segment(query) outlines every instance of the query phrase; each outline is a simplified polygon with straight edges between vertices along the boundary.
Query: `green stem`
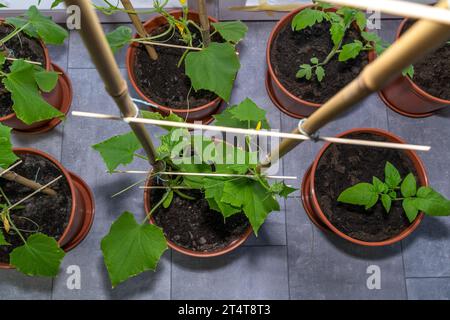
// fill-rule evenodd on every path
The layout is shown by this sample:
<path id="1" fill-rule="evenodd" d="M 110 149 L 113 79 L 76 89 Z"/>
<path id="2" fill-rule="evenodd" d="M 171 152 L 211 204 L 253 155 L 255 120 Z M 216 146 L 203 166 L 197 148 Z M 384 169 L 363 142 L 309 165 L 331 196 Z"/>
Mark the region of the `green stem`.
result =
<path id="1" fill-rule="evenodd" d="M 26 243 L 26 239 L 25 239 L 20 231 L 15 225 L 9 215 L 8 213 L 7 218 L 11 226 L 14 230 L 19 236 L 24 243 L 25 245 Z"/>
<path id="2" fill-rule="evenodd" d="M 196 200 L 196 198 L 194 197 L 192 197 L 184 193 L 177 189 L 172 189 L 176 194 L 183 198 L 187 200 Z"/>
<path id="3" fill-rule="evenodd" d="M 28 22 L 21 27 L 17 29 L 16 29 L 11 33 L 2 39 L 0 40 L 0 44 L 3 44 L 11 39 L 22 31 L 32 23 Z"/>
<path id="4" fill-rule="evenodd" d="M 134 156 L 141 159 L 148 161 L 149 160 L 148 157 L 141 155 L 137 153 L 135 153 Z"/>
<path id="5" fill-rule="evenodd" d="M 168 189 L 168 190 L 160 200 L 151 210 L 146 216 L 147 217 L 143 220 L 142 224 L 144 224 L 151 216 L 163 203 L 166 199 L 172 190 L 170 189 Z"/>

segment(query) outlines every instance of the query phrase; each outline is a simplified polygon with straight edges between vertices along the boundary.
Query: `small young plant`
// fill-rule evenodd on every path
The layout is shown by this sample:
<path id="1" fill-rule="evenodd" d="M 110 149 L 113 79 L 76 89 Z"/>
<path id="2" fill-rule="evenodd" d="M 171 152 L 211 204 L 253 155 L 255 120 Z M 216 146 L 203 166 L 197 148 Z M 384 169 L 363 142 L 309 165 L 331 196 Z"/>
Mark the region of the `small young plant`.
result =
<path id="1" fill-rule="evenodd" d="M 114 286 L 139 273 L 156 268 L 159 259 L 167 247 L 163 231 L 158 227 L 147 223 L 152 214 L 162 206 L 168 209 L 175 194 L 188 200 L 195 201 L 192 197 L 181 192 L 179 188 L 200 190 L 202 195 L 207 201 L 211 209 L 223 215 L 224 220 L 240 212 L 246 215 L 256 235 L 270 213 L 281 209 L 275 196 L 286 197 L 295 190 L 281 182 L 270 184 L 265 176 L 256 170 L 257 155 L 250 143 L 244 148 L 235 147 L 227 143 L 200 136 L 191 136 L 188 130 L 168 127 L 163 128 L 168 132 L 159 138 L 160 144 L 157 150 L 158 160 L 163 162 L 164 171 L 244 175 L 249 175 L 242 177 L 212 176 L 182 176 L 170 175 L 162 177 L 155 172 L 151 177 L 164 179 L 167 190 L 158 203 L 154 204 L 144 220 L 139 224 L 131 213 L 125 212 L 112 226 L 110 232 L 102 241 L 102 250 L 111 281 Z M 143 158 L 137 152 L 142 148 L 134 134 L 130 132 L 109 139 L 92 147 L 101 155 L 109 171 L 114 172 L 119 165 L 129 165 L 136 157 Z M 228 108 L 224 113 L 216 116 L 217 124 L 243 128 L 269 129 L 266 112 L 258 107 L 249 98 L 238 105 Z M 183 122 L 181 118 L 173 114 L 166 117 L 156 113 L 142 111 L 142 117 L 147 118 Z"/>
<path id="2" fill-rule="evenodd" d="M 233 85 L 240 67 L 239 59 L 235 47 L 245 36 L 248 30 L 247 26 L 240 21 L 220 22 L 210 24 L 215 29 L 209 36 L 220 35 L 224 42 L 210 42 L 207 46 L 204 41 L 200 41 L 200 45 L 195 47 L 194 40 L 198 40 L 195 33 L 191 32 L 191 27 L 197 30 L 201 33 L 202 29 L 196 22 L 189 18 L 189 11 L 185 1 L 181 1 L 183 14 L 178 19 L 173 16 L 164 9 L 167 1 L 161 4 L 160 1 L 154 1 L 154 7 L 153 11 L 164 17 L 167 21 L 169 28 L 161 34 L 147 37 L 134 39 L 131 28 L 122 26 L 106 35 L 113 52 L 124 46 L 131 43 L 163 43 L 167 40 L 167 36 L 171 38 L 178 35 L 187 48 L 179 48 L 185 51 L 178 64 L 180 68 L 184 61 L 185 73 L 190 79 L 192 86 L 195 91 L 202 90 L 207 90 L 213 92 L 224 100 L 229 101 Z M 110 13 L 120 9 L 111 6 L 105 9 Z"/>
<path id="3" fill-rule="evenodd" d="M 7 240 L 8 236 L 17 235 L 23 241 L 23 245 L 15 248 L 10 254 L 10 264 L 15 267 L 21 272 L 30 276 L 39 276 L 54 277 L 58 274 L 61 262 L 65 255 L 65 253 L 59 246 L 55 239 L 39 232 L 40 227 L 33 222 L 36 226 L 36 230 L 20 230 L 15 224 L 16 219 L 30 219 L 20 214 L 24 207 L 18 203 L 12 204 L 2 188 L 0 186 L 0 246 L 10 246 Z M 13 153 L 10 137 L 10 133 L 11 129 L 0 124 L 0 168 L 6 169 L 20 159 Z"/>
<path id="4" fill-rule="evenodd" d="M 48 44 L 62 44 L 68 35 L 67 31 L 52 21 L 50 18 L 43 16 L 35 6 L 31 6 L 23 16 L 7 18 L 4 23 L 14 28 L 11 33 L 0 39 L 0 80 L 4 87 L 0 89 L 0 94 L 10 93 L 13 103 L 12 108 L 19 119 L 29 125 L 41 121 L 65 116 L 61 112 L 53 107 L 42 98 L 42 92 L 50 92 L 55 88 L 58 80 L 58 73 L 51 71 L 46 71 L 43 67 L 30 62 L 15 56 L 14 52 L 8 48 L 8 41 L 16 37 L 20 37 L 22 33 L 32 38 L 39 39 Z M 13 60 L 11 65 L 9 60 Z"/>
<path id="5" fill-rule="evenodd" d="M 317 79 L 321 83 L 326 75 L 326 65 L 338 54 L 338 62 L 345 62 L 351 59 L 358 57 L 362 52 L 374 50 L 377 52 L 382 52 L 388 44 L 375 34 L 371 33 L 365 31 L 367 20 L 364 12 L 354 9 L 346 7 L 342 7 L 335 11 L 330 10 L 333 6 L 323 2 L 317 2 L 315 7 L 303 9 L 293 19 L 291 24 L 293 31 L 300 31 L 318 24 L 325 22 L 330 22 L 330 34 L 333 44 L 333 48 L 326 57 L 322 60 L 314 56 L 307 62 L 301 65 L 299 70 L 296 74 L 297 78 L 304 78 L 307 80 Z M 362 41 L 357 39 L 349 43 L 344 43 L 345 34 L 356 24 L 358 28 Z"/>
<path id="6" fill-rule="evenodd" d="M 411 223 L 415 220 L 419 212 L 421 211 L 430 216 L 446 216 L 450 215 L 450 201 L 430 187 L 424 186 L 417 188 L 417 183 L 414 174 L 410 173 L 403 179 L 397 169 L 388 161 L 385 167 L 385 178 L 383 183 L 378 177 L 373 177 L 372 183 L 359 183 L 343 191 L 338 198 L 339 202 L 348 204 L 364 206 L 366 210 L 370 209 L 380 201 L 388 214 L 389 214 L 393 201 L 402 201 L 402 206 L 407 217 Z"/>

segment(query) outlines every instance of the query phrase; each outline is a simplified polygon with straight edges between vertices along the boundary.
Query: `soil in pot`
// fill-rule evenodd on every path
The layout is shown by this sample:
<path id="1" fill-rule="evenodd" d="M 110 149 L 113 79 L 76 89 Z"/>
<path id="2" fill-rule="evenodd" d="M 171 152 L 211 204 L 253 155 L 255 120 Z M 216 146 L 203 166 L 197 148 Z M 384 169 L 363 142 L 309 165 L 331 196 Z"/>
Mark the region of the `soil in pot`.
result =
<path id="1" fill-rule="evenodd" d="M 414 64 L 415 71 L 412 81 L 425 91 L 435 97 L 450 101 L 450 43 L 447 43 L 439 48 L 439 49 L 428 55 L 420 61 Z M 403 28 L 403 32 L 405 32 L 416 22 L 412 20 L 408 20 Z"/>
<path id="2" fill-rule="evenodd" d="M 19 210 L 13 210 L 10 214 L 14 223 L 26 238 L 37 231 L 59 240 L 69 223 L 72 206 L 72 201 L 70 188 L 67 180 L 63 177 L 50 187 L 57 192 L 57 196 L 52 197 L 41 193 L 37 194 L 23 204 L 24 208 Z M 18 174 L 43 184 L 48 183 L 62 174 L 58 168 L 50 161 L 40 156 L 39 155 L 19 155 L 24 162 L 13 170 Z M 4 179 L 0 179 L 0 186 L 8 198 L 13 204 L 30 194 L 32 190 L 17 183 L 8 181 Z M 9 263 L 9 253 L 16 247 L 23 245 L 21 238 L 11 230 L 9 234 L 5 233 L 5 238 L 12 246 L 0 246 L 0 262 Z M 1 199 L 1 203 L 5 203 L 5 199 Z"/>
<path id="3" fill-rule="evenodd" d="M 401 201 L 394 201 L 390 213 L 386 213 L 381 203 L 366 211 L 364 207 L 344 204 L 337 201 L 340 193 L 349 187 L 362 182 L 372 182 L 373 175 L 384 181 L 384 168 L 387 161 L 391 162 L 399 171 L 403 178 L 410 172 L 414 173 L 418 182 L 419 181 L 417 173 L 412 162 L 404 152 L 396 150 L 332 144 L 325 152 L 319 161 L 315 177 L 315 190 L 320 207 L 331 223 L 342 232 L 355 239 L 370 242 L 377 242 L 389 239 L 399 234 L 404 230 L 409 227 L 410 223 L 403 211 Z M 385 137 L 368 133 L 358 133 L 346 136 L 346 138 L 353 138 L 380 141 L 388 141 Z"/>
<path id="4" fill-rule="evenodd" d="M 175 109 L 185 109 L 198 107 L 209 103 L 217 98 L 215 94 L 206 90 L 200 90 L 196 92 L 191 87 L 191 82 L 189 78 L 185 73 L 184 62 L 181 66 L 177 66 L 185 51 L 182 49 L 156 46 L 155 49 L 160 57 L 155 61 L 149 57 L 144 45 L 139 44 L 135 53 L 134 66 L 133 66 L 137 84 L 143 93 L 152 100 L 163 106 Z M 181 36 L 177 29 L 173 36 L 169 35 L 158 40 L 170 44 L 185 46 L 187 44 L 180 40 Z M 199 46 L 201 42 L 201 33 L 192 26 L 190 30 L 194 36 L 193 43 L 195 47 Z M 153 36 L 161 34 L 168 29 L 169 25 L 165 25 L 153 30 L 150 36 Z M 221 39 L 214 36 L 212 41 L 218 41 Z"/>
<path id="5" fill-rule="evenodd" d="M 328 100 L 347 84 L 356 78 L 361 71 L 368 63 L 368 56 L 367 52 L 361 53 L 357 58 L 342 62 L 338 62 L 338 54 L 333 57 L 325 67 L 327 73 L 321 83 L 315 79 L 311 81 L 304 79 L 297 79 L 296 75 L 301 65 L 306 63 L 309 64 L 311 58 L 315 56 L 321 61 L 325 60 L 329 53 L 333 49 L 333 45 L 329 31 L 330 23 L 326 22 L 318 24 L 300 31 L 293 31 L 289 21 L 280 31 L 276 36 L 272 44 L 270 60 L 275 74 L 283 86 L 292 94 L 303 100 L 314 103 L 322 104 Z M 362 40 L 356 27 L 347 31 L 343 44 L 347 44 L 356 40 Z"/>
<path id="6" fill-rule="evenodd" d="M 29 37 L 22 32 L 17 36 L 8 41 L 5 45 L 14 58 L 21 58 L 33 61 L 40 62 L 45 68 L 45 57 L 43 48 L 41 46 L 40 42 L 35 39 Z M 12 107 L 13 103 L 11 99 L 11 94 L 5 89 L 4 85 L 0 81 L 0 117 L 3 117 L 13 113 Z M 0 39 L 4 38 L 14 30 L 13 27 L 4 24 L 0 24 Z M 2 71 L 8 72 L 11 64 L 8 60 L 4 65 Z"/>
<path id="7" fill-rule="evenodd" d="M 214 252 L 225 248 L 235 241 L 241 238 L 247 231 L 250 225 L 247 217 L 243 214 L 237 214 L 230 217 L 225 220 L 222 214 L 209 208 L 208 202 L 200 191 L 196 190 L 181 190 L 186 194 L 198 200 L 189 200 L 182 198 L 175 193 L 171 205 L 166 210 L 162 206 L 153 213 L 153 217 L 157 225 L 162 228 L 167 239 L 180 246 L 189 250 L 200 252 Z M 151 203 L 155 204 L 160 200 L 165 191 L 163 190 L 152 190 L 151 195 Z"/>

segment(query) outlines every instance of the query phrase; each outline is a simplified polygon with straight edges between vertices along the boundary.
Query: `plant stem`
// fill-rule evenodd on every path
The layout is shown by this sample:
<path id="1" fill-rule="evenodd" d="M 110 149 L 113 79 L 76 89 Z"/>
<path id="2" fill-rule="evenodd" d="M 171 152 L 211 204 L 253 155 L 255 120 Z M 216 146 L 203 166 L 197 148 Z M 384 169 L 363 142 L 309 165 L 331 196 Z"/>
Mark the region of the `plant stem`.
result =
<path id="1" fill-rule="evenodd" d="M 16 29 L 11 33 L 2 39 L 1 38 L 0 43 L 1 45 L 5 43 L 11 39 L 22 31 L 32 23 L 28 22 L 21 27 Z"/>
<path id="2" fill-rule="evenodd" d="M 143 220 L 142 224 L 144 224 L 151 216 L 162 204 L 166 199 L 172 190 L 170 189 L 169 189 L 160 200 L 151 210 L 146 216 L 147 217 Z"/>
<path id="3" fill-rule="evenodd" d="M 179 190 L 180 189 L 172 189 L 173 191 L 181 197 L 187 200 L 196 200 L 196 198 L 194 197 L 190 197 L 192 196 L 187 195 Z"/>

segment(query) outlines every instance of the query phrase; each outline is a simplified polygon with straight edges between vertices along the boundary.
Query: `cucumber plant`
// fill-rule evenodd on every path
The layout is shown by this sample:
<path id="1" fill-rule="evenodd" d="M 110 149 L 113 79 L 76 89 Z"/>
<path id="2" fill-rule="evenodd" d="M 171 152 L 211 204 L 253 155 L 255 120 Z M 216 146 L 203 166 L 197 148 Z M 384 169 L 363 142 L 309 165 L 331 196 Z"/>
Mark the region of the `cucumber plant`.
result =
<path id="1" fill-rule="evenodd" d="M 248 30 L 247 26 L 243 23 L 239 21 L 220 22 L 212 23 L 213 31 L 210 36 L 219 34 L 224 41 L 222 42 L 211 42 L 207 45 L 202 39 L 197 39 L 197 34 L 190 29 L 198 30 L 201 34 L 201 28 L 196 22 L 189 18 L 189 10 L 184 1 L 181 1 L 183 14 L 177 19 L 165 10 L 164 7 L 168 2 L 167 0 L 162 3 L 158 0 L 153 0 L 154 6 L 153 11 L 159 14 L 165 18 L 169 28 L 161 34 L 150 36 L 146 38 L 133 38 L 132 28 L 121 26 L 106 35 L 113 52 L 128 44 L 135 43 L 145 43 L 149 41 L 156 42 L 166 42 L 167 38 L 178 37 L 188 48 L 201 49 L 201 50 L 184 49 L 185 51 L 180 60 L 177 66 L 181 67 L 184 61 L 185 74 L 190 78 L 192 87 L 196 91 L 204 89 L 213 92 L 224 100 L 229 101 L 233 85 L 240 67 L 240 62 L 235 47 L 245 36 Z M 101 9 L 110 14 L 116 10 L 122 10 L 115 6 Z M 199 45 L 195 47 L 194 40 L 200 40 Z"/>
<path id="2" fill-rule="evenodd" d="M 148 219 L 160 206 L 169 207 L 175 193 L 180 194 L 180 187 L 200 190 L 212 210 L 219 212 L 226 219 L 238 213 L 243 213 L 248 219 L 256 235 L 261 226 L 271 212 L 281 210 L 276 196 L 286 197 L 295 190 L 281 182 L 270 184 L 265 176 L 257 171 L 257 151 L 252 151 L 252 145 L 242 148 L 202 136 L 190 135 L 188 130 L 165 127 L 166 133 L 159 137 L 160 145 L 157 150 L 158 156 L 157 160 L 163 162 L 164 171 L 248 175 L 243 177 L 205 176 L 162 176 L 157 173 L 152 173 L 150 178 L 164 179 L 166 191 L 159 202 L 155 204 L 142 222 L 138 223 L 132 213 L 124 212 L 113 224 L 108 235 L 103 238 L 101 245 L 106 265 L 113 287 L 129 278 L 147 270 L 155 270 L 159 259 L 167 247 L 163 232 L 159 227 L 148 224 Z M 133 132 L 129 132 L 109 139 L 93 146 L 101 155 L 109 172 L 114 172 L 119 165 L 129 165 L 136 157 L 143 158 L 138 152 L 142 148 Z M 256 128 L 269 129 L 269 124 L 266 118 L 266 112 L 258 107 L 253 101 L 247 99 L 238 105 L 228 108 L 224 113 L 216 116 L 217 125 L 244 128 Z M 181 118 L 173 114 L 165 117 L 158 113 L 142 111 L 143 118 L 160 119 L 182 122 Z"/>
<path id="3" fill-rule="evenodd" d="M 370 209 L 380 201 L 388 214 L 389 214 L 393 201 L 402 201 L 402 206 L 407 217 L 411 223 L 415 220 L 419 212 L 421 211 L 430 216 L 446 216 L 450 215 L 450 201 L 430 187 L 424 186 L 417 188 L 417 182 L 413 173 L 410 173 L 403 179 L 397 169 L 388 161 L 385 166 L 385 175 L 384 182 L 377 177 L 373 177 L 372 183 L 359 183 L 343 191 L 338 198 L 339 202 L 348 204 L 364 206 L 366 210 Z"/>
<path id="4" fill-rule="evenodd" d="M 41 40 L 45 43 L 58 45 L 62 44 L 68 35 L 67 31 L 52 21 L 50 18 L 43 16 L 35 6 L 31 6 L 23 16 L 6 18 L 4 24 L 11 26 L 13 28 L 12 32 L 0 39 L 0 78 L 2 85 L 0 85 L 0 94 L 11 94 L 11 98 L 13 102 L 12 108 L 19 119 L 29 125 L 41 121 L 63 116 L 65 115 L 45 101 L 42 96 L 42 92 L 50 92 L 55 88 L 58 80 L 58 73 L 51 71 L 47 71 L 41 66 L 29 62 L 21 57 L 17 57 L 13 51 L 8 48 L 8 42 L 17 37 L 20 39 L 22 33 L 32 38 Z"/>
<path id="5" fill-rule="evenodd" d="M 55 277 L 58 273 L 62 260 L 66 253 L 61 249 L 55 239 L 39 232 L 39 226 L 27 217 L 21 215 L 21 211 L 25 208 L 17 203 L 12 204 L 3 190 L 0 186 L 0 246 L 10 246 L 7 240 L 8 236 L 17 235 L 23 241 L 23 245 L 16 247 L 10 254 L 10 264 L 26 275 L 35 276 L 40 276 Z M 6 169 L 20 159 L 13 153 L 10 137 L 10 133 L 11 129 L 0 124 L 0 168 Z M 21 218 L 30 220 L 37 227 L 36 230 L 22 230 L 17 227 L 14 222 Z"/>

